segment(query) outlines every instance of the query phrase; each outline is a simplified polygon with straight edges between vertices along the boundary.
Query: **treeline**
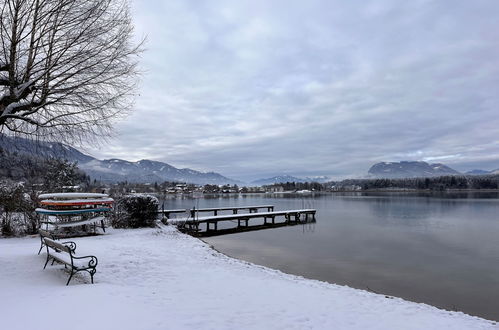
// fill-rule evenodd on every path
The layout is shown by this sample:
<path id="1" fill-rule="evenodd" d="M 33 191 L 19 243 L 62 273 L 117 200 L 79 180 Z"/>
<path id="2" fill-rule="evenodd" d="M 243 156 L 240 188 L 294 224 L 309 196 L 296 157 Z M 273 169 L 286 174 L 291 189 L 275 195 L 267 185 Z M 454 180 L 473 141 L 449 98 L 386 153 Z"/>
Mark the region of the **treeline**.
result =
<path id="1" fill-rule="evenodd" d="M 316 182 L 288 182 L 284 183 L 275 183 L 277 184 L 263 186 L 264 188 L 273 187 L 282 187 L 284 191 L 306 190 L 317 191 L 322 191 L 327 189 L 328 185 L 327 184 L 323 184 Z"/>
<path id="2" fill-rule="evenodd" d="M 327 183 L 328 189 L 335 190 L 354 190 L 397 189 L 433 190 L 462 189 L 499 189 L 499 175 L 481 175 L 479 176 L 446 176 L 423 178 L 383 179 L 385 178 L 373 179 L 350 179 L 337 182 L 333 182 Z"/>
<path id="3" fill-rule="evenodd" d="M 90 178 L 82 171 L 78 168 L 76 163 L 54 158 L 40 157 L 23 154 L 14 152 L 10 152 L 0 148 L 0 181 L 23 182 L 27 185 L 39 185 L 43 191 L 56 191 L 64 186 L 87 185 L 90 183 Z"/>

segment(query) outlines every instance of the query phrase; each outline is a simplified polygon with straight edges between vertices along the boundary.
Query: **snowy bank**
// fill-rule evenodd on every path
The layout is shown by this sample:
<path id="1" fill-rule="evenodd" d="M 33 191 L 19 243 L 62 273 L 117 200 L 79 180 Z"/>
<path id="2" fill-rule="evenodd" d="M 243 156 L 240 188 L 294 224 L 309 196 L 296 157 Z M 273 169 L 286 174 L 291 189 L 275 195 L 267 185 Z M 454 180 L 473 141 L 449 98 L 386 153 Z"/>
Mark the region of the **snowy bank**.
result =
<path id="1" fill-rule="evenodd" d="M 112 230 L 107 235 L 72 239 L 77 243 L 79 254 L 96 255 L 99 259 L 94 285 L 89 284 L 89 275 L 83 272 L 75 276 L 69 286 L 64 286 L 68 276 L 61 266 L 49 266 L 42 270 L 46 254 L 37 255 L 39 238 L 0 239 L 0 295 L 1 327 L 8 330 L 45 329 L 118 329 L 122 330 L 177 329 L 499 329 L 497 323 L 459 313 L 445 311 L 423 304 L 419 304 L 355 289 L 302 278 L 230 258 L 213 250 L 202 241 L 180 233 L 173 227 L 162 226 L 158 229 Z"/>

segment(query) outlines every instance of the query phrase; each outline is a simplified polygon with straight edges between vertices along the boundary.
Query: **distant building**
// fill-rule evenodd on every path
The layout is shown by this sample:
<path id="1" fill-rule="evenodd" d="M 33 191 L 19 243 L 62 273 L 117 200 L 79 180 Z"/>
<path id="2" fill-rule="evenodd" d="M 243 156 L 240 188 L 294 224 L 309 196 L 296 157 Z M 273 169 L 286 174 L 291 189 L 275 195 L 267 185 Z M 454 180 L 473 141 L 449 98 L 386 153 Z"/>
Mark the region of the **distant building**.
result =
<path id="1" fill-rule="evenodd" d="M 332 191 L 358 191 L 362 190 L 362 187 L 358 185 L 335 185 L 331 186 L 331 188 Z"/>
<path id="2" fill-rule="evenodd" d="M 270 192 L 284 192 L 284 187 L 280 185 L 274 185 L 270 186 L 266 186 L 265 188 L 265 191 Z"/>

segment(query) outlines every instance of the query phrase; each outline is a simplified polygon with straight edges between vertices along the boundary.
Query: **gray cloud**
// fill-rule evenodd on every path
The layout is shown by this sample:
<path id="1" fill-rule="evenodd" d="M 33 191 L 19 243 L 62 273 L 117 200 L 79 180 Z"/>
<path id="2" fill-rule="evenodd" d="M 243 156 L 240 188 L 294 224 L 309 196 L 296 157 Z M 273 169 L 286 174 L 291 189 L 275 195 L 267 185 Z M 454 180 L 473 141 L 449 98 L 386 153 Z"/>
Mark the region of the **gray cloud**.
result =
<path id="1" fill-rule="evenodd" d="M 102 150 L 92 150 L 97 157 L 117 157 L 133 160 L 145 158 L 164 161 L 176 166 L 215 171 L 237 178 L 249 179 L 284 173 L 296 175 L 331 175 L 338 177 L 365 174 L 371 164 L 378 161 L 405 160 L 441 161 L 460 170 L 478 167 L 490 169 L 499 167 L 498 107 L 499 103 L 499 47 L 496 36 L 499 26 L 499 6 L 493 1 L 414 1 L 408 2 L 390 1 L 138 1 L 133 3 L 138 36 L 147 35 L 147 50 L 143 56 L 144 77 L 141 92 L 132 115 L 117 125 L 118 136 Z"/>

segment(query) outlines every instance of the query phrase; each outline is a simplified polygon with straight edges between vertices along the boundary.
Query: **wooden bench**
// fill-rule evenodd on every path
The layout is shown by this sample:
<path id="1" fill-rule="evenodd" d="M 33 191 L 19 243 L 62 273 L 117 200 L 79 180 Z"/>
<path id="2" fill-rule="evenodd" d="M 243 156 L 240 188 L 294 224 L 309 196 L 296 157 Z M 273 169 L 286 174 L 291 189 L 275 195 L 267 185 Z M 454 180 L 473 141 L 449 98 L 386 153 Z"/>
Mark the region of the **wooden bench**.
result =
<path id="1" fill-rule="evenodd" d="M 93 277 L 96 272 L 96 268 L 98 261 L 96 256 L 83 256 L 79 257 L 75 255 L 76 243 L 72 242 L 58 242 L 48 237 L 42 237 L 43 245 L 46 246 L 47 252 L 47 258 L 43 269 L 45 269 L 51 258 L 52 260 L 52 264 L 56 261 L 61 263 L 70 268 L 70 276 L 66 284 L 68 285 L 73 275 L 80 271 L 85 271 L 89 273 L 91 277 L 91 283 L 93 283 Z"/>
<path id="2" fill-rule="evenodd" d="M 44 240 L 44 238 L 49 238 L 53 240 L 57 240 L 58 239 L 57 235 L 54 234 L 46 230 L 40 229 L 39 230 L 39 231 L 41 243 L 40 250 L 39 248 L 38 254 L 38 256 L 45 245 Z"/>

